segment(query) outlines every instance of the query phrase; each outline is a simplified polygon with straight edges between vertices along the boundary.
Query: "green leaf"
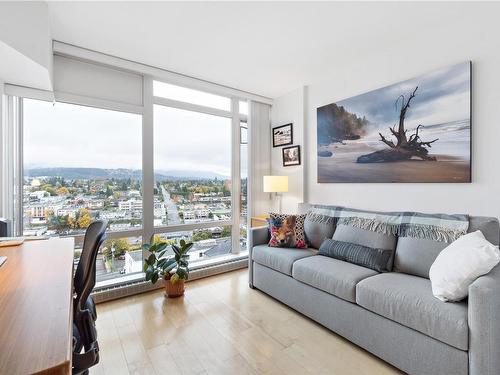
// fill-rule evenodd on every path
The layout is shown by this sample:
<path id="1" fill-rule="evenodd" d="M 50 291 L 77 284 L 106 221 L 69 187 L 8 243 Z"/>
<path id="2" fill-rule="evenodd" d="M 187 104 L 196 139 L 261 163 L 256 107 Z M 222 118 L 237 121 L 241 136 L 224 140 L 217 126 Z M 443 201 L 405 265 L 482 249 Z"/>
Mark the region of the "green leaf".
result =
<path id="1" fill-rule="evenodd" d="M 147 263 L 151 265 L 155 265 L 154 264 L 157 260 L 157 259 L 155 255 L 156 254 L 150 254 L 150 255 L 147 260 Z"/>
<path id="2" fill-rule="evenodd" d="M 187 244 L 186 243 L 184 239 L 181 239 L 180 242 L 181 247 L 183 247 Z"/>
<path id="3" fill-rule="evenodd" d="M 153 273 L 153 274 L 151 278 L 151 281 L 154 285 L 158 280 L 159 276 L 157 272 Z"/>
<path id="4" fill-rule="evenodd" d="M 178 268 L 176 274 L 181 279 L 187 279 L 187 271 L 183 268 Z"/>
<path id="5" fill-rule="evenodd" d="M 143 272 L 147 272 L 147 270 L 149 266 L 147 263 L 144 263 L 143 270 Z"/>
<path id="6" fill-rule="evenodd" d="M 167 243 L 163 243 L 165 242 L 161 243 L 157 246 L 157 250 L 158 252 L 161 251 L 165 250 L 167 247 L 168 246 Z"/>
<path id="7" fill-rule="evenodd" d="M 179 264 L 179 265 L 184 267 L 188 267 L 188 261 L 182 259 L 178 262 Z"/>
<path id="8" fill-rule="evenodd" d="M 143 244 L 142 247 L 143 250 L 148 251 L 149 251 L 150 247 L 150 245 L 148 244 Z"/>
<path id="9" fill-rule="evenodd" d="M 158 268 L 163 269 L 165 265 L 165 264 L 167 261 L 167 259 L 163 258 L 159 260 L 158 259 L 157 266 Z"/>
<path id="10" fill-rule="evenodd" d="M 172 245 L 172 249 L 176 255 L 180 255 L 181 253 L 181 251 L 178 246 L 174 245 Z"/>
<path id="11" fill-rule="evenodd" d="M 177 265 L 177 263 L 175 262 L 165 267 L 163 271 L 166 273 L 167 273 L 174 269 Z"/>

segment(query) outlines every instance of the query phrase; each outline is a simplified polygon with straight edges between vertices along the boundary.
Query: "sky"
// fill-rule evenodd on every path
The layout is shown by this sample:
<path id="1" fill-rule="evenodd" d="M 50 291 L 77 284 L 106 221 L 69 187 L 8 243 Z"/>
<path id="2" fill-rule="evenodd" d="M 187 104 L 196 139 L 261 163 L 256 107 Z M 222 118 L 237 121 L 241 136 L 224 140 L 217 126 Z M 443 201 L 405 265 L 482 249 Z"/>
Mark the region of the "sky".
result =
<path id="1" fill-rule="evenodd" d="M 336 102 L 337 105 L 342 106 L 348 111 L 361 117 L 365 116 L 373 125 L 372 132 L 377 132 L 381 130 L 385 130 L 399 121 L 399 111 L 401 107 L 401 101 L 395 106 L 396 99 L 403 94 L 407 99 L 417 85 L 418 89 L 405 118 L 405 127 L 410 130 L 420 124 L 425 126 L 460 120 L 469 119 L 470 115 L 470 62 L 465 62 L 437 70 L 412 79 L 371 91 L 360 95 Z"/>
<path id="2" fill-rule="evenodd" d="M 141 145 L 142 133 L 142 117 L 138 115 L 61 103 L 53 103 L 27 99 L 24 102 L 24 168 L 47 167 L 78 167 L 142 169 Z M 229 176 L 231 168 L 231 119 L 159 106 L 155 106 L 154 113 L 155 118 L 154 135 L 155 172 L 170 171 L 202 171 Z M 246 168 L 242 168 L 242 175 L 246 177 Z M 241 163 L 246 167 L 246 156 Z"/>

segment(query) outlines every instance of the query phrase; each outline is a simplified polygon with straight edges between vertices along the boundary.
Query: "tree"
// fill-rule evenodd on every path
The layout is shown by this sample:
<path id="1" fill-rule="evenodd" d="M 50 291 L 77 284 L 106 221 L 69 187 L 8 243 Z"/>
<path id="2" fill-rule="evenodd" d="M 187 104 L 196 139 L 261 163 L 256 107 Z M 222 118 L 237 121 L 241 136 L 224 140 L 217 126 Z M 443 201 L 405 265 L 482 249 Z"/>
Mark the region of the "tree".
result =
<path id="1" fill-rule="evenodd" d="M 57 194 L 58 195 L 62 196 L 63 195 L 68 195 L 69 193 L 69 192 L 68 188 L 63 186 L 64 187 L 61 187 L 56 190 Z"/>
<path id="2" fill-rule="evenodd" d="M 192 241 L 195 242 L 212 238 L 212 236 L 211 232 L 207 231 L 198 231 L 194 233 L 192 237 Z"/>
<path id="3" fill-rule="evenodd" d="M 112 251 L 113 247 L 114 249 L 114 256 L 116 257 L 122 255 L 126 252 L 129 251 L 131 246 L 129 240 L 126 238 L 120 238 L 118 239 L 111 239 L 105 240 L 104 244 L 103 245 L 103 255 L 106 257 L 111 257 Z"/>
<path id="4" fill-rule="evenodd" d="M 67 215 L 62 216 L 58 215 L 56 216 L 51 216 L 49 219 L 48 225 L 50 229 L 54 229 L 55 230 L 59 233 L 64 234 L 68 233 L 70 229 L 71 229 L 70 224 L 69 216 Z"/>
<path id="5" fill-rule="evenodd" d="M 221 237 L 227 237 L 231 236 L 231 228 L 229 227 L 223 227 L 223 231 L 222 232 Z"/>
<path id="6" fill-rule="evenodd" d="M 380 150 L 375 152 L 358 157 L 357 162 L 362 163 L 382 162 L 406 160 L 416 157 L 426 161 L 437 161 L 436 157 L 428 156 L 428 148 L 431 148 L 431 144 L 437 141 L 438 139 L 426 142 L 422 141 L 419 135 L 419 130 L 423 125 L 418 125 L 414 133 L 408 139 L 404 124 L 405 118 L 411 102 L 415 97 L 418 85 L 406 100 L 404 95 L 400 95 L 396 101 L 396 107 L 401 98 L 401 104 L 399 118 L 399 123 L 388 129 L 396 139 L 396 145 L 392 140 L 388 140 L 380 133 L 380 141 L 389 146 L 389 149 Z M 397 131 L 395 126 L 398 125 Z"/>
<path id="7" fill-rule="evenodd" d="M 106 191 L 105 193 L 106 197 L 109 197 L 113 195 L 113 192 L 110 186 L 111 185 L 106 185 Z"/>
<path id="8" fill-rule="evenodd" d="M 92 218 L 89 210 L 84 208 L 83 208 L 78 211 L 78 212 L 76 216 L 76 220 L 78 228 L 83 229 L 87 228 L 90 224 L 92 222 Z"/>

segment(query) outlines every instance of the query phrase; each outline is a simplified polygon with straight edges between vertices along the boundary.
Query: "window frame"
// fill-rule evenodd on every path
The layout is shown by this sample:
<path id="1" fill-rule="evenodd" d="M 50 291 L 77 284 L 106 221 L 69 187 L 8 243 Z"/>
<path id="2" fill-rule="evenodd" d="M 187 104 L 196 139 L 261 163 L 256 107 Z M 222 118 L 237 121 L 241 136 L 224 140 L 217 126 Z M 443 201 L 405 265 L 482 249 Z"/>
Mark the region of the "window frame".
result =
<path id="1" fill-rule="evenodd" d="M 189 231 L 197 229 L 209 228 L 215 226 L 231 226 L 231 252 L 236 255 L 241 252 L 239 243 L 240 231 L 240 198 L 241 178 L 240 141 L 241 143 L 240 122 L 248 122 L 248 116 L 239 112 L 239 102 L 246 99 L 237 96 L 217 95 L 228 97 L 231 101 L 231 110 L 227 111 L 210 107 L 166 98 L 153 95 L 153 81 L 171 83 L 159 78 L 148 77 L 144 77 L 145 82 L 144 93 L 151 92 L 151 97 L 145 95 L 144 106 L 145 106 L 144 113 L 149 121 L 143 122 L 143 126 L 152 127 L 146 132 L 146 136 L 151 137 L 149 145 L 154 145 L 154 120 L 153 109 L 155 105 L 184 110 L 227 118 L 231 118 L 231 219 L 222 221 L 211 221 L 199 223 L 191 223 L 187 224 L 154 226 L 153 222 L 149 223 L 151 227 L 147 229 L 150 231 L 151 235 L 184 231 Z M 143 193 L 144 198 L 143 202 L 151 207 L 154 205 L 154 197 L 153 188 L 151 188 L 146 195 L 146 189 Z M 153 160 L 149 165 L 150 171 L 154 182 L 154 147 L 150 146 Z M 143 170 L 143 179 L 145 178 Z M 143 169 L 147 166 L 143 165 Z"/>
<path id="2" fill-rule="evenodd" d="M 19 98 L 19 105 L 17 109 L 20 132 L 21 136 L 18 141 L 18 157 L 19 163 L 17 167 L 18 175 L 24 177 L 23 152 L 24 140 L 22 136 L 23 128 L 23 98 L 77 105 L 121 112 L 138 114 L 142 116 L 142 190 L 143 199 L 142 228 L 107 232 L 107 238 L 112 239 L 141 236 L 143 243 L 149 242 L 153 235 L 164 233 L 195 230 L 217 226 L 231 226 L 231 259 L 222 259 L 213 258 L 213 264 L 220 264 L 231 260 L 245 258 L 249 255 L 240 248 L 241 199 L 240 195 L 241 183 L 241 157 L 240 153 L 241 131 L 240 127 L 242 122 L 248 123 L 249 115 L 240 113 L 240 101 L 247 101 L 250 109 L 250 99 L 243 95 L 224 94 L 203 88 L 197 90 L 224 96 L 231 100 L 231 110 L 227 111 L 200 105 L 159 97 L 153 96 L 153 81 L 159 81 L 189 88 L 194 88 L 190 85 L 168 80 L 159 76 L 143 75 L 143 106 L 131 105 L 98 98 L 92 98 L 54 91 L 54 94 L 41 90 L 17 87 L 12 86 L 7 94 L 7 98 Z M 223 117 L 231 119 L 231 220 L 171 225 L 154 226 L 154 105 L 158 105 Z M 15 209 L 14 217 L 16 221 L 16 235 L 22 235 L 23 225 L 23 204 L 21 198 Z M 106 281 L 104 287 L 124 284 L 120 277 L 116 277 L 114 282 Z M 60 237 L 74 237 L 76 242 L 83 240 L 85 234 L 74 234 Z M 197 267 L 196 263 L 191 269 L 204 267 L 212 263 L 205 259 Z M 16 187 L 16 192 L 20 198 L 23 193 L 23 184 L 19 183 Z M 144 273 L 137 273 L 137 279 L 144 279 Z M 143 259 L 147 256 L 147 252 L 143 249 Z M 99 289 L 99 281 L 95 288 Z M 248 163 L 252 160 L 247 156 Z M 247 229 L 249 221 L 247 214 Z M 129 279 L 134 274 L 129 274 Z"/>

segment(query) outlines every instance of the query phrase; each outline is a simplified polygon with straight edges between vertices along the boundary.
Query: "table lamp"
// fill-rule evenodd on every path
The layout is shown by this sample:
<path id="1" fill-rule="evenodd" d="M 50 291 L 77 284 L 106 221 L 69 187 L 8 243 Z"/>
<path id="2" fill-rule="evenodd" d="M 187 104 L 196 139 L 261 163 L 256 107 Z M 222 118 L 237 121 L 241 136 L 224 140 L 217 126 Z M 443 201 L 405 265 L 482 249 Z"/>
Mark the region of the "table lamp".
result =
<path id="1" fill-rule="evenodd" d="M 288 192 L 288 176 L 263 176 L 263 192 L 274 194 L 277 199 L 278 197 L 279 203 L 279 213 L 281 213 L 282 205 L 282 194 L 279 193 Z"/>

